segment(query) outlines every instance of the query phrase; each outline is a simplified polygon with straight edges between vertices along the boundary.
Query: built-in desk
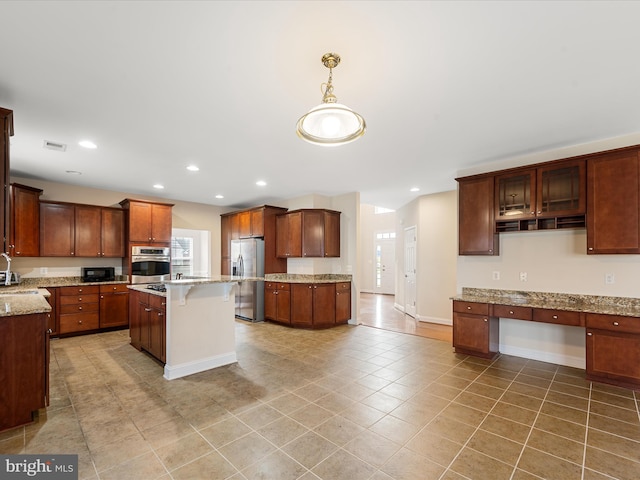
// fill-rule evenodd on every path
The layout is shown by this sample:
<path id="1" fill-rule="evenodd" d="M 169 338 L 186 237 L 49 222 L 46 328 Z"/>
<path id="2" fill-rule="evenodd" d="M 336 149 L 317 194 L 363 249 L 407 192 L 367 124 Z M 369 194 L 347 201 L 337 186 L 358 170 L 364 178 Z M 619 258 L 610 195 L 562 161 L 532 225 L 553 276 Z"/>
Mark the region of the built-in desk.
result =
<path id="1" fill-rule="evenodd" d="M 490 359 L 499 354 L 499 338 L 500 318 L 537 322 L 583 328 L 586 336 L 586 379 L 603 382 L 640 390 L 640 299 L 537 292 L 527 292 L 463 288 L 462 294 L 453 298 L 453 344 L 455 352 Z"/>

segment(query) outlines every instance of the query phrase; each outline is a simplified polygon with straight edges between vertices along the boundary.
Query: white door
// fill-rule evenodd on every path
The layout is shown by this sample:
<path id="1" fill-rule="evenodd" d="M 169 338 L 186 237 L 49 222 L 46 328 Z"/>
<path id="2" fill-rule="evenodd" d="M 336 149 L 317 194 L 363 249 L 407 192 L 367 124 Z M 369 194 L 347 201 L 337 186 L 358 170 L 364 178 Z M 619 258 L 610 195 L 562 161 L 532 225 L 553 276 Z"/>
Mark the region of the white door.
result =
<path id="1" fill-rule="evenodd" d="M 374 293 L 383 294 L 395 294 L 395 231 L 375 234 L 374 255 Z"/>
<path id="2" fill-rule="evenodd" d="M 404 252 L 405 302 L 405 313 L 413 317 L 416 316 L 416 248 L 417 241 L 416 235 L 416 227 L 410 227 L 405 229 L 404 236 Z"/>

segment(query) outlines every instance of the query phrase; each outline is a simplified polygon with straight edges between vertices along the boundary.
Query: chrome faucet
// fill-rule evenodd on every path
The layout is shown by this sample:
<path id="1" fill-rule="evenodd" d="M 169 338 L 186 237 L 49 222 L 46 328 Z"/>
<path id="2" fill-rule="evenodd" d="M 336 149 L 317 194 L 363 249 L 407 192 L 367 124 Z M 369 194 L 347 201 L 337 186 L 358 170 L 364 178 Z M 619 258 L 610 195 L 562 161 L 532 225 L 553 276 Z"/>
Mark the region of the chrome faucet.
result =
<path id="1" fill-rule="evenodd" d="M 11 260 L 10 256 L 6 253 L 2 252 L 0 255 L 6 259 L 7 263 L 7 267 L 5 273 L 5 280 L 4 285 L 10 285 L 11 283 L 11 267 L 10 269 L 11 264 Z"/>

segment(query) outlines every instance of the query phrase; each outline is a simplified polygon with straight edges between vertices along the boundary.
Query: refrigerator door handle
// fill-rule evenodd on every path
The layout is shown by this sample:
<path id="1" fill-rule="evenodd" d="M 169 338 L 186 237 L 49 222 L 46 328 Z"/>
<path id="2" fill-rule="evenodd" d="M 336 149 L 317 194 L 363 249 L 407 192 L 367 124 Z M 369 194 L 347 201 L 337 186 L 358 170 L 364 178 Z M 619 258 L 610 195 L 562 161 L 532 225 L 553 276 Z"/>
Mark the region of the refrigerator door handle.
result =
<path id="1" fill-rule="evenodd" d="M 239 256 L 239 266 L 240 276 L 243 277 L 244 275 L 244 260 L 241 254 Z"/>

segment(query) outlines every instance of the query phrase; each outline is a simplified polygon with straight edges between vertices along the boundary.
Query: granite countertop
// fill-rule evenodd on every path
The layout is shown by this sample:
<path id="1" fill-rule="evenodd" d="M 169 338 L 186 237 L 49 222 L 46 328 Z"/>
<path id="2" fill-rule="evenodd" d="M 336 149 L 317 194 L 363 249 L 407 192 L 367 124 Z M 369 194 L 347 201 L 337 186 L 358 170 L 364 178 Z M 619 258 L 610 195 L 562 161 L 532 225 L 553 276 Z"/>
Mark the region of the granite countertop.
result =
<path id="1" fill-rule="evenodd" d="M 129 283 L 128 277 L 120 275 L 121 276 L 116 276 L 116 279 L 112 281 L 100 282 L 83 282 L 81 277 L 35 277 L 23 278 L 20 284 L 14 286 L 21 288 L 29 288 L 40 287 L 44 288 L 49 287 L 81 286 L 94 285 L 119 284 L 125 284 Z M 3 287 L 0 287 L 0 291 L 2 291 Z"/>
<path id="2" fill-rule="evenodd" d="M 267 281 L 271 281 L 287 283 L 331 283 L 352 282 L 352 275 L 348 274 L 296 274 L 278 273 L 276 274 L 266 274 L 264 279 Z"/>
<path id="3" fill-rule="evenodd" d="M 628 297 L 615 297 L 591 295 L 570 294 L 543 292 L 532 292 L 504 290 L 468 288 L 464 287 L 461 294 L 451 298 L 452 300 L 481 303 L 538 308 L 583 312 L 587 313 L 606 314 L 636 317 L 640 317 L 640 299 Z"/>

